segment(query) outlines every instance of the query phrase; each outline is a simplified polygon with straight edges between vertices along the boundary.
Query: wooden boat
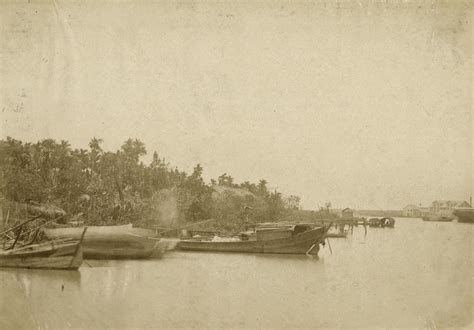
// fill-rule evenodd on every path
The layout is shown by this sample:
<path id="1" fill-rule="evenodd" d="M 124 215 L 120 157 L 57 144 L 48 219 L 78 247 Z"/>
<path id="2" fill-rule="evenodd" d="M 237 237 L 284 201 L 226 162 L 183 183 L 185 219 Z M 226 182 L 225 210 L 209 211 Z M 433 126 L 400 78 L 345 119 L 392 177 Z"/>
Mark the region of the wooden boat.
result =
<path id="1" fill-rule="evenodd" d="M 383 229 L 385 227 L 394 228 L 395 223 L 395 219 L 391 217 L 385 217 L 381 219 L 380 220 L 380 225 Z"/>
<path id="2" fill-rule="evenodd" d="M 43 269 L 77 270 L 83 262 L 83 256 L 80 242 L 63 242 L 59 243 L 51 242 L 46 242 L 40 244 L 30 245 L 9 250 L 4 250 L 0 251 L 0 267 L 28 268 Z"/>
<path id="3" fill-rule="evenodd" d="M 159 238 L 154 237 L 154 231 L 140 228 L 133 228 L 131 224 L 119 226 L 89 226 L 82 244 L 83 254 L 85 259 L 140 259 L 154 257 L 160 257 L 164 251 Z M 71 239 L 78 238 L 83 228 L 81 227 L 70 227 L 66 228 L 42 229 L 48 239 Z"/>
<path id="4" fill-rule="evenodd" d="M 378 218 L 370 218 L 368 223 L 369 223 L 370 228 L 371 227 L 380 227 L 381 225 L 381 220 Z"/>
<path id="5" fill-rule="evenodd" d="M 325 236 L 329 228 L 325 226 L 312 228 L 310 225 L 302 225 L 260 224 L 255 230 L 254 234 L 244 233 L 235 237 L 221 238 L 223 237 L 215 237 L 211 240 L 203 238 L 197 238 L 182 240 L 177 244 L 177 249 L 188 251 L 225 252 L 258 253 L 295 254 L 317 254 L 319 250 L 319 244 L 324 244 Z"/>
<path id="6" fill-rule="evenodd" d="M 381 218 L 371 218 L 368 223 L 369 225 L 369 227 L 378 227 L 383 228 L 385 227 L 394 228 L 395 223 L 395 219 L 391 217 L 385 217 Z"/>
<path id="7" fill-rule="evenodd" d="M 463 223 L 474 223 L 474 208 L 456 208 L 455 210 L 454 208 L 453 214 L 458 218 L 458 222 Z"/>
<path id="8" fill-rule="evenodd" d="M 21 236 L 21 229 L 18 233 L 11 247 L 0 251 L 0 267 L 28 268 L 76 270 L 82 265 L 83 256 L 81 247 L 87 227 L 80 232 L 79 241 L 53 241 L 37 244 L 27 244 L 16 249 L 15 246 Z M 19 228 L 23 227 L 23 223 Z"/>

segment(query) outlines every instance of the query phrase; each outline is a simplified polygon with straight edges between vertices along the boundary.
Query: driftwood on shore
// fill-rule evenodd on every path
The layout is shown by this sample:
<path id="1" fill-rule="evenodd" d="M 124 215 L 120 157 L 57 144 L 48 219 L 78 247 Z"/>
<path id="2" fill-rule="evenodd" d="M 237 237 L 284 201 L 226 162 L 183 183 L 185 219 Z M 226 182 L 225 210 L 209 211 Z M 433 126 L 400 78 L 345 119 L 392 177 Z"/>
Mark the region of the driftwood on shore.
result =
<path id="1" fill-rule="evenodd" d="M 48 224 L 59 221 L 64 218 L 66 212 L 60 208 L 52 205 L 25 203 L 20 203 L 2 198 L 0 208 L 2 210 L 0 218 L 0 243 L 4 248 L 13 249 L 17 244 L 24 245 L 31 244 L 37 240 L 39 235 L 39 229 Z"/>
<path id="2" fill-rule="evenodd" d="M 5 199 L 1 199 L 1 203 L 3 218 L 2 220 L 7 223 L 8 223 L 9 218 L 24 218 L 28 216 L 40 216 L 46 219 L 52 219 L 65 216 L 66 212 L 62 209 L 56 206 L 49 204 L 27 203 L 22 203 L 9 200 Z"/>
<path id="3" fill-rule="evenodd" d="M 39 205 L 27 204 L 27 210 L 29 214 L 34 215 L 41 215 L 45 218 L 47 219 L 51 219 L 58 218 L 58 217 L 66 215 L 66 212 L 60 208 L 52 205 Z"/>

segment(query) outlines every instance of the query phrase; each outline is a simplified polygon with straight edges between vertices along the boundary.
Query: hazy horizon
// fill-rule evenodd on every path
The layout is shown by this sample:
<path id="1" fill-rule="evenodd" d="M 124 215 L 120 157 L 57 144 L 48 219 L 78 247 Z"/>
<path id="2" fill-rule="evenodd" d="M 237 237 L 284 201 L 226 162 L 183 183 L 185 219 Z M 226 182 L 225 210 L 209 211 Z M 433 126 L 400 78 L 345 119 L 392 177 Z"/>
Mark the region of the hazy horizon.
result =
<path id="1" fill-rule="evenodd" d="M 0 3 L 0 22 L 0 128 L 1 138 L 11 137 L 31 142 L 46 138 L 69 141 L 73 148 L 85 148 L 92 137 L 102 138 L 104 150 L 116 150 L 127 138 L 136 138 L 145 143 L 148 153 L 145 162 L 156 151 L 172 165 L 189 173 L 196 164 L 202 164 L 206 181 L 227 172 L 238 182 L 265 180 L 284 195 L 300 195 L 304 209 L 316 209 L 330 200 L 335 208 L 376 209 L 402 209 L 406 204 L 428 205 L 434 200 L 467 200 L 473 195 L 472 74 L 472 6 L 462 1 L 444 3 L 418 2 L 391 4 L 362 1 L 358 3 L 293 3 L 264 1 L 257 3 L 212 2 L 174 3 L 169 2 L 145 3 L 72 3 L 60 1 L 32 1 L 28 4 Z"/>

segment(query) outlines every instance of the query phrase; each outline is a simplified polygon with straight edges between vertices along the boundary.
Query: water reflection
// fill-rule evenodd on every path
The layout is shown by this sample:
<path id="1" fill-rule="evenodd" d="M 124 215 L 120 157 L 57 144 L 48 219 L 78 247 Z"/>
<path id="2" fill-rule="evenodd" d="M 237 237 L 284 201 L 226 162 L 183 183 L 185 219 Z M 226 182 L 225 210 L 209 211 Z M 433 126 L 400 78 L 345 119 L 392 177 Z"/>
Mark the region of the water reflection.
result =
<path id="1" fill-rule="evenodd" d="M 453 223 L 434 224 L 410 219 L 397 219 L 395 229 L 370 228 L 366 237 L 363 228 L 354 228 L 354 232 L 345 239 L 331 239 L 332 255 L 327 246 L 320 249 L 319 258 L 305 256 L 252 254 L 177 252 L 165 254 L 161 260 L 130 261 L 89 261 L 77 272 L 17 270 L 0 270 L 0 314 L 12 316 L 0 319 L 0 328 L 34 327 L 57 328 L 71 327 L 96 328 L 249 327 L 257 328 L 266 327 L 312 328 L 323 327 L 423 327 L 429 324 L 436 326 L 465 326 L 472 318 L 472 237 L 474 226 L 459 226 Z"/>
<path id="2" fill-rule="evenodd" d="M 274 260 L 288 260 L 301 261 L 305 262 L 309 260 L 316 261 L 320 258 L 316 255 L 302 255 L 282 254 L 256 254 L 255 257 L 258 258 Z"/>
<path id="3" fill-rule="evenodd" d="M 0 275 L 2 278 L 9 277 L 15 280 L 17 284 L 23 291 L 23 295 L 26 297 L 30 297 L 33 289 L 38 289 L 47 284 L 52 290 L 52 287 L 58 288 L 62 290 L 65 288 L 72 288 L 76 290 L 80 289 L 81 281 L 81 273 L 78 271 L 50 270 L 30 269 L 0 269 Z"/>
<path id="4" fill-rule="evenodd" d="M 4 329 L 17 328 L 38 328 L 55 326 L 64 327 L 67 321 L 61 313 L 66 313 L 71 300 L 80 299 L 81 285 L 81 273 L 76 271 L 22 269 L 2 269 L 0 272 L 0 290 L 1 294 L 0 303 L 0 328 Z"/>

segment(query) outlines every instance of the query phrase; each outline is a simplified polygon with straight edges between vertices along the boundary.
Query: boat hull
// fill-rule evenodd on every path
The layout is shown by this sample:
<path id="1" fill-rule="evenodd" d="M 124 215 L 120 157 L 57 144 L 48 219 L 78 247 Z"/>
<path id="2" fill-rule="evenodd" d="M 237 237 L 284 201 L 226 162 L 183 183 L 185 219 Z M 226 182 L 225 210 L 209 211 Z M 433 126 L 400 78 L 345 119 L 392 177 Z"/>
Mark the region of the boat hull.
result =
<path id="1" fill-rule="evenodd" d="M 458 218 L 458 222 L 463 223 L 474 223 L 474 209 L 458 209 L 453 212 L 456 217 Z"/>
<path id="2" fill-rule="evenodd" d="M 88 238 L 84 238 L 83 247 L 84 259 L 143 259 L 152 257 L 161 257 L 162 251 L 158 248 L 160 240 L 156 239 L 141 238 L 124 235 L 115 235 L 112 237 L 106 237 L 100 238 L 94 237 Z"/>
<path id="3" fill-rule="evenodd" d="M 56 245 L 53 243 L 49 242 L 47 243 L 39 244 L 31 247 L 30 251 L 28 247 L 24 248 L 4 251 L 0 253 L 0 267 L 17 268 L 44 269 L 76 270 L 81 266 L 83 259 L 83 255 L 81 247 L 79 243 L 73 243 Z"/>
<path id="4" fill-rule="evenodd" d="M 325 229 L 321 227 L 298 234 L 288 238 L 276 239 L 260 241 L 246 241 L 224 242 L 201 241 L 187 240 L 183 240 L 178 243 L 177 249 L 187 251 L 223 252 L 254 253 L 289 254 L 304 254 L 308 252 L 312 254 L 317 254 L 319 250 L 319 243 L 323 242 L 325 233 Z"/>
<path id="5" fill-rule="evenodd" d="M 390 217 L 384 217 L 382 218 L 371 218 L 368 223 L 369 227 L 373 227 L 377 228 L 378 227 L 383 228 L 387 227 L 390 228 L 394 228 L 395 223 L 395 219 L 394 219 Z"/>
<path id="6" fill-rule="evenodd" d="M 89 226 L 82 243 L 83 254 L 85 259 L 101 259 L 105 260 L 112 259 L 143 259 L 153 257 L 161 257 L 163 250 L 160 245 L 159 239 L 141 235 L 153 234 L 153 232 L 145 229 L 133 228 L 129 224 L 124 226 Z M 44 229 L 45 235 L 50 239 L 77 239 L 84 228 L 79 227 L 75 228 L 66 228 Z"/>
<path id="7" fill-rule="evenodd" d="M 422 219 L 423 221 L 432 222 L 452 222 L 453 220 L 452 218 L 448 218 L 442 217 L 438 218 L 428 217 L 423 217 Z"/>

